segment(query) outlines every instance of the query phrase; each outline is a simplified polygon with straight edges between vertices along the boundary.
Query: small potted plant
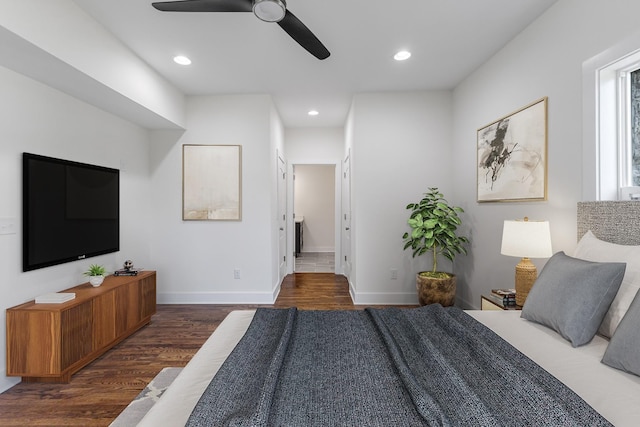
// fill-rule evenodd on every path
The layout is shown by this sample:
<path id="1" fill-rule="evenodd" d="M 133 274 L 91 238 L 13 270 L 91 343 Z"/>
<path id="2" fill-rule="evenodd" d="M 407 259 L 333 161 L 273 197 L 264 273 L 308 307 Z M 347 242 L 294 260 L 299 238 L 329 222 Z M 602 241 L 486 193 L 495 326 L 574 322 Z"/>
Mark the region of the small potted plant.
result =
<path id="1" fill-rule="evenodd" d="M 456 255 L 461 253 L 466 254 L 466 250 L 464 246 L 468 241 L 467 237 L 456 235 L 457 227 L 462 224 L 458 214 L 464 211 L 459 207 L 451 207 L 437 188 L 429 188 L 429 190 L 419 202 L 407 204 L 406 209 L 411 211 L 408 223 L 413 231 L 404 233 L 403 238 L 405 242 L 404 249 L 412 249 L 413 258 L 428 253 L 432 254 L 433 264 L 432 271 L 425 271 L 417 273 L 417 287 L 420 304 L 439 303 L 444 306 L 452 306 L 455 301 L 456 279 L 455 274 L 437 271 L 437 261 L 439 254 L 453 262 Z"/>
<path id="2" fill-rule="evenodd" d="M 84 274 L 89 277 L 89 283 L 94 287 L 100 286 L 103 282 L 106 274 L 106 270 L 104 266 L 95 264 L 91 264 L 88 269 Z"/>

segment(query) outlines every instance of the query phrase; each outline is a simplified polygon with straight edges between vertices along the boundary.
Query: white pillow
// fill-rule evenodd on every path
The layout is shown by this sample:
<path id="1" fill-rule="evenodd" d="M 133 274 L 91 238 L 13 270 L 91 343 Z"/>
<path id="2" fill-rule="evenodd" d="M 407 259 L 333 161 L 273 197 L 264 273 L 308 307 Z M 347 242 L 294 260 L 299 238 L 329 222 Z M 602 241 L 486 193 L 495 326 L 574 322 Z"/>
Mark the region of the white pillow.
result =
<path id="1" fill-rule="evenodd" d="M 589 261 L 602 262 L 626 262 L 627 265 L 622 283 L 616 296 L 604 318 L 600 327 L 598 333 L 610 339 L 627 311 L 640 287 L 640 246 L 634 246 L 622 245 L 606 242 L 599 239 L 590 231 L 587 231 L 578 244 L 574 253 L 574 257 Z"/>

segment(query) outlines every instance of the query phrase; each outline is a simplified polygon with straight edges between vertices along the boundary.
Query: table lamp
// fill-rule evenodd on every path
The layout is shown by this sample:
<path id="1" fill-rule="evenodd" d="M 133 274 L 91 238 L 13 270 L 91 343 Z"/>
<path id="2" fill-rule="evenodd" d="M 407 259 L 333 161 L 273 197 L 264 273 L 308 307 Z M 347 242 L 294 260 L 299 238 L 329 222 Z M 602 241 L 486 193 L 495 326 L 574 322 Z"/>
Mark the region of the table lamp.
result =
<path id="1" fill-rule="evenodd" d="M 524 220 L 505 220 L 503 230 L 502 239 L 501 254 L 509 256 L 521 257 L 520 261 L 515 268 L 515 277 L 516 305 L 523 306 L 529 292 L 537 278 L 537 270 L 535 265 L 531 262 L 530 258 L 547 258 L 552 255 L 552 251 L 549 224 L 549 221 L 530 221 L 525 216 Z"/>

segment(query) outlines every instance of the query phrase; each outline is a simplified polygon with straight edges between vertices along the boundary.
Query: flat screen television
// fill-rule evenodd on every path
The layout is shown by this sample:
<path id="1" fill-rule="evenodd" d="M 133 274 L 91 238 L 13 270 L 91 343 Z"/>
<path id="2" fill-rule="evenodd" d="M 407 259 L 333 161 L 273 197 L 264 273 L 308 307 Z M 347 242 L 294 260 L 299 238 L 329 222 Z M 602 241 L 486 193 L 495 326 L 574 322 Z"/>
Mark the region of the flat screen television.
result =
<path id="1" fill-rule="evenodd" d="M 119 247 L 119 170 L 105 167 L 48 157 L 23 152 L 23 271 L 27 271 L 118 251 Z"/>

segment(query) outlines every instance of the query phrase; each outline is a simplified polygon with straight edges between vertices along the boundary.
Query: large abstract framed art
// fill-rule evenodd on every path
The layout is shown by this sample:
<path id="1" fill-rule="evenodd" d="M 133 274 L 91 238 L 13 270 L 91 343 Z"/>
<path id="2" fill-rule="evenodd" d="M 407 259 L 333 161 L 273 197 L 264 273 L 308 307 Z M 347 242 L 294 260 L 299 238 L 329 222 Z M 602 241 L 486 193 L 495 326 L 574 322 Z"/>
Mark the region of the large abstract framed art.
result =
<path id="1" fill-rule="evenodd" d="M 544 97 L 482 128 L 477 130 L 477 202 L 532 201 L 541 201 L 547 199 L 547 97 Z"/>
<path id="2" fill-rule="evenodd" d="M 183 149 L 183 220 L 241 220 L 241 145 L 194 145 L 184 144 Z"/>

